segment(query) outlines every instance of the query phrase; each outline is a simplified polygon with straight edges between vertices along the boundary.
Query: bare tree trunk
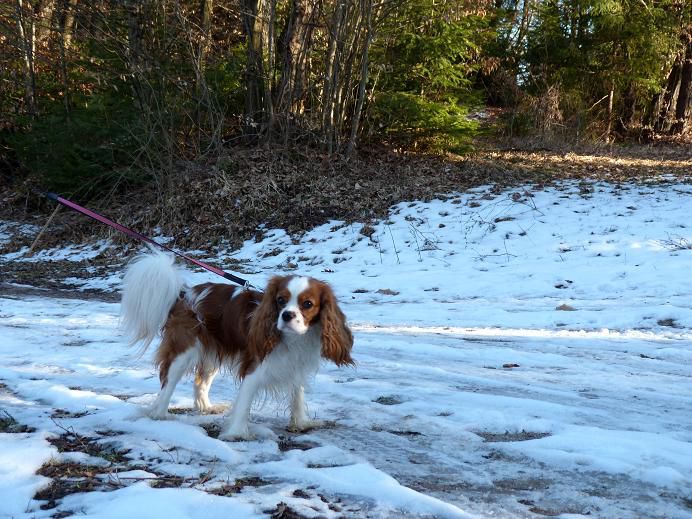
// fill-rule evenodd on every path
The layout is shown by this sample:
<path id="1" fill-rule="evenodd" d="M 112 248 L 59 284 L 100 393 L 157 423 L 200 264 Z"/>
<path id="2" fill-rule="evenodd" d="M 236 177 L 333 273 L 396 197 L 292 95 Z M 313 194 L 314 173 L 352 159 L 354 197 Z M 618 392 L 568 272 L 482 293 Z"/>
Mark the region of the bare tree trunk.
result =
<path id="1" fill-rule="evenodd" d="M 68 54 L 71 46 L 75 20 L 75 13 L 78 0 L 68 0 L 65 2 L 61 3 L 63 11 L 57 15 L 58 20 L 63 20 L 58 26 L 60 33 L 60 76 L 62 84 L 63 96 L 63 104 L 67 118 L 71 110 L 70 93 L 70 86 L 68 70 Z"/>
<path id="2" fill-rule="evenodd" d="M 636 93 L 633 84 L 630 83 L 626 89 L 623 98 L 623 104 L 621 116 L 618 119 L 616 125 L 616 131 L 622 134 L 625 134 L 633 127 L 636 109 Z"/>
<path id="3" fill-rule="evenodd" d="M 45 0 L 43 1 L 38 1 L 33 4 L 33 12 L 36 26 L 35 35 L 35 40 L 36 44 L 41 45 L 47 41 L 52 31 L 53 25 L 52 21 L 55 9 L 56 0 Z"/>
<path id="4" fill-rule="evenodd" d="M 351 2 L 343 22 L 342 35 L 337 44 L 337 52 L 336 59 L 338 64 L 342 63 L 339 74 L 340 78 L 334 91 L 334 141 L 337 149 L 341 148 L 345 130 L 346 119 L 348 114 L 347 109 L 351 102 L 354 87 L 353 78 L 353 70 L 360 46 L 360 40 L 361 36 L 360 29 L 362 22 L 362 12 Z"/>
<path id="5" fill-rule="evenodd" d="M 659 94 L 653 113 L 654 121 L 654 130 L 657 132 L 665 132 L 670 128 L 671 122 L 671 108 L 675 99 L 676 99 L 680 81 L 682 66 L 681 59 L 676 59 L 669 74 L 664 91 Z"/>
<path id="6" fill-rule="evenodd" d="M 272 101 L 265 99 L 266 95 L 265 75 L 263 55 L 263 39 L 264 24 L 262 20 L 264 8 L 264 0 L 243 0 L 243 23 L 247 45 L 247 61 L 245 73 L 245 84 L 246 88 L 245 103 L 246 132 L 252 134 L 259 134 L 262 130 L 261 126 L 264 122 L 262 115 L 268 115 L 265 111 L 266 104 Z"/>
<path id="7" fill-rule="evenodd" d="M 284 130 L 284 140 L 288 139 L 290 128 L 295 115 L 301 115 L 304 111 L 304 106 L 308 73 L 308 56 L 312 46 L 312 34 L 321 10 L 321 0 L 292 0 L 291 9 L 286 25 L 282 40 L 283 54 L 283 64 L 279 86 L 276 95 L 276 110 L 283 115 L 287 125 Z"/>
<path id="8" fill-rule="evenodd" d="M 198 71 L 200 75 L 203 75 L 206 67 L 206 59 L 209 49 L 211 37 L 211 28 L 213 9 L 213 0 L 201 0 L 200 8 L 201 18 L 200 23 L 201 33 L 198 52 Z"/>
<path id="9" fill-rule="evenodd" d="M 127 0 L 125 5 L 127 14 L 127 25 L 128 33 L 127 42 L 124 49 L 126 61 L 131 77 L 134 93 L 139 105 L 140 110 L 144 110 L 148 105 L 143 84 L 144 54 L 143 43 L 144 37 L 142 25 L 142 14 L 143 8 L 140 0 Z"/>
<path id="10" fill-rule="evenodd" d="M 341 36 L 342 24 L 346 8 L 346 2 L 338 1 L 335 6 L 331 21 L 328 27 L 329 31 L 329 36 L 326 57 L 326 69 L 323 87 L 322 99 L 323 105 L 323 118 L 322 131 L 326 150 L 329 154 L 333 153 L 334 143 L 334 91 L 335 93 L 339 72 L 339 65 L 337 62 L 337 42 Z"/>
<path id="11" fill-rule="evenodd" d="M 671 134 L 679 134 L 684 132 L 686 128 L 690 126 L 690 119 L 692 115 L 692 35 L 689 35 L 684 59 L 681 67 L 680 82 L 675 112 L 675 121 L 671 128 Z"/>
<path id="12" fill-rule="evenodd" d="M 362 9 L 365 13 L 366 35 L 361 60 L 361 74 L 358 92 L 358 97 L 351 125 L 351 133 L 347 148 L 347 155 L 351 155 L 355 148 L 357 135 L 358 135 L 362 110 L 366 94 L 366 87 L 368 79 L 369 59 L 369 49 L 373 38 L 372 17 L 372 0 L 361 0 Z"/>
<path id="13" fill-rule="evenodd" d="M 608 98 L 607 121 L 607 128 L 605 136 L 606 140 L 606 144 L 611 142 L 612 123 L 613 119 L 614 89 L 615 91 L 615 81 L 611 79 L 611 84 L 609 93 Z"/>
<path id="14" fill-rule="evenodd" d="M 68 0 L 65 10 L 64 16 L 63 29 L 62 27 L 64 46 L 67 51 L 71 47 L 74 30 L 75 17 L 78 0 Z"/>
<path id="15" fill-rule="evenodd" d="M 199 33 L 193 30 L 181 9 L 175 9 L 179 19 L 183 25 L 183 29 L 189 39 L 190 58 L 195 64 L 195 107 L 193 117 L 197 133 L 197 138 L 193 143 L 198 144 L 202 143 L 205 124 L 205 115 L 210 115 L 212 101 L 205 77 L 207 57 L 210 47 L 213 10 L 213 0 L 200 0 L 199 9 Z"/>
<path id="16" fill-rule="evenodd" d="M 247 134 L 254 133 L 260 142 L 278 138 L 287 144 L 298 126 L 303 130 L 302 136 L 317 133 L 326 151 L 330 153 L 341 150 L 344 144 L 350 153 L 354 150 L 367 97 L 369 54 L 373 33 L 373 0 L 340 0 L 328 3 L 323 0 L 291 0 L 283 5 L 289 10 L 285 11 L 276 0 L 244 0 L 243 18 L 247 47 L 245 113 Z M 324 74 L 318 84 L 321 89 L 321 96 L 311 88 L 310 60 L 316 43 L 326 53 L 319 56 L 324 68 Z M 280 21 L 284 25 L 280 36 L 276 39 L 274 29 Z M 324 17 L 323 5 L 328 6 L 333 10 Z M 281 54 L 274 54 L 277 43 Z M 314 39 L 317 33 L 325 39 Z"/>
<path id="17" fill-rule="evenodd" d="M 66 117 L 69 118 L 70 109 L 69 86 L 67 66 L 67 54 L 66 31 L 65 24 L 60 29 L 60 74 L 62 83 L 63 97 L 63 101 Z M 69 5 L 65 8 L 69 10 Z"/>
<path id="18" fill-rule="evenodd" d="M 518 49 L 522 47 L 524 38 L 528 32 L 528 30 L 530 23 L 530 14 L 529 7 L 530 9 L 531 0 L 524 0 L 523 3 L 522 15 L 520 24 L 516 40 L 514 47 Z"/>
<path id="19" fill-rule="evenodd" d="M 684 132 L 689 127 L 692 116 L 692 26 L 688 25 L 680 35 L 682 47 L 671 68 L 665 87 L 662 92 L 656 95 L 652 101 L 650 110 L 647 115 L 646 123 L 652 127 L 655 132 L 673 134 Z"/>
<path id="20" fill-rule="evenodd" d="M 265 108 L 267 121 L 266 124 L 266 141 L 270 140 L 273 135 L 273 129 L 275 125 L 275 104 L 272 95 L 273 82 L 276 58 L 275 53 L 275 38 L 276 10 L 277 0 L 269 0 L 269 18 L 267 22 L 268 31 L 267 32 L 267 67 L 268 75 L 264 78 L 265 98 Z"/>
<path id="21" fill-rule="evenodd" d="M 28 113 L 35 114 L 36 108 L 36 83 L 34 63 L 35 47 L 35 39 L 34 37 L 35 25 L 31 16 L 27 18 L 27 14 L 22 0 L 16 0 L 17 28 L 21 47 L 24 69 L 24 96 L 25 108 Z"/>

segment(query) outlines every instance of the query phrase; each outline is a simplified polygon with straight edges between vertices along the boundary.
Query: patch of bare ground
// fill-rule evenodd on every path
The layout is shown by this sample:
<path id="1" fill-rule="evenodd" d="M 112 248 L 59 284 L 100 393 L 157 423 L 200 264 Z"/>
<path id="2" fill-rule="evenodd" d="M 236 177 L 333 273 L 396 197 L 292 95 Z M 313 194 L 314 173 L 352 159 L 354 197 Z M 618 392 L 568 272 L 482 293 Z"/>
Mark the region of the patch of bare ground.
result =
<path id="1" fill-rule="evenodd" d="M 221 428 L 220 425 L 213 423 L 205 423 L 199 425 L 206 431 L 208 436 L 212 438 L 218 438 L 221 432 Z"/>
<path id="2" fill-rule="evenodd" d="M 314 494 L 314 490 L 311 486 L 309 490 L 297 489 L 292 493 L 292 497 L 309 500 L 317 498 L 324 503 L 331 512 L 340 513 L 346 513 L 345 517 L 358 517 L 352 514 L 356 512 L 362 512 L 360 508 L 352 504 L 345 504 L 340 497 L 329 497 L 321 493 Z M 265 510 L 264 513 L 270 514 L 271 518 L 282 519 L 301 519 L 314 516 L 314 512 L 309 516 L 304 515 L 288 506 L 283 502 L 279 502 L 273 510 Z M 308 507 L 318 512 L 318 508 Z"/>
<path id="3" fill-rule="evenodd" d="M 61 298 L 68 299 L 93 299 L 113 302 L 119 300 L 120 294 L 91 289 L 77 290 L 74 284 L 70 282 L 70 278 L 76 278 L 87 279 L 95 277 L 103 277 L 112 273 L 113 269 L 110 265 L 99 266 L 87 272 L 79 262 L 69 261 L 29 262 L 16 261 L 4 262 L 0 258 L 0 295 L 7 298 L 28 296 Z"/>
<path id="4" fill-rule="evenodd" d="M 37 474 L 50 478 L 51 482 L 35 494 L 33 499 L 44 502 L 39 506 L 43 510 L 51 510 L 59 506 L 61 499 L 72 494 L 96 491 L 102 492 L 113 491 L 139 481 L 147 481 L 152 488 L 173 488 L 205 484 L 209 478 L 209 474 L 204 474 L 198 478 L 185 478 L 175 475 L 160 473 L 151 467 L 135 464 L 126 455 L 129 451 L 121 449 L 112 441 L 100 441 L 101 439 L 121 435 L 119 431 L 106 430 L 98 432 L 100 438 L 83 436 L 71 431 L 67 431 L 59 436 L 47 439 L 51 444 L 55 446 L 60 453 L 81 453 L 103 459 L 109 463 L 95 465 L 63 459 L 52 459 L 39 468 Z M 140 477 L 125 475 L 123 473 L 135 470 L 146 471 L 146 475 Z M 66 511 L 57 511 L 51 517 L 65 517 L 73 513 Z"/>
<path id="5" fill-rule="evenodd" d="M 307 502 L 303 505 L 296 505 L 292 507 L 283 502 L 279 502 L 274 508 L 262 511 L 275 519 L 303 519 L 309 517 L 315 517 L 315 512 L 319 512 L 320 508 L 315 506 L 314 502 L 318 499 L 323 503 L 333 512 L 344 512 L 351 513 L 360 511 L 359 507 L 353 503 L 345 504 L 340 497 L 330 497 L 320 493 L 315 493 L 315 487 L 307 487 L 306 489 L 298 488 L 291 493 L 292 497 L 313 501 L 313 503 Z M 254 476 L 248 476 L 236 479 L 233 483 L 228 482 L 218 486 L 204 489 L 207 493 L 224 497 L 230 497 L 241 492 L 246 488 L 261 487 L 277 483 Z M 304 506 L 311 514 L 305 516 L 301 510 Z M 356 517 L 351 514 L 344 517 Z"/>
<path id="6" fill-rule="evenodd" d="M 134 466 L 127 464 L 113 464 L 106 466 L 84 464 L 76 462 L 51 460 L 42 466 L 36 473 L 52 479 L 50 483 L 35 494 L 33 500 L 46 501 L 39 506 L 43 510 L 49 510 L 57 507 L 61 499 L 69 495 L 97 491 L 102 492 L 113 491 L 139 481 L 147 481 L 152 488 L 178 488 L 195 484 L 201 484 L 205 482 L 202 478 L 189 479 L 174 475 L 160 474 L 148 467 Z M 152 475 L 138 477 L 127 477 L 121 474 L 131 470 L 143 470 Z"/>
<path id="7" fill-rule="evenodd" d="M 534 432 L 522 430 L 523 431 L 512 432 L 506 431 L 503 433 L 495 433 L 483 431 L 474 432 L 475 434 L 483 438 L 487 442 L 512 442 L 532 440 L 544 438 L 550 436 L 550 433 L 544 432 Z"/>
<path id="8" fill-rule="evenodd" d="M 93 466 L 72 462 L 64 462 L 50 461 L 42 466 L 36 473 L 53 479 L 51 483 L 36 493 L 33 499 L 46 502 L 40 505 L 41 510 L 53 509 L 58 506 L 58 501 L 66 496 L 78 493 L 97 491 L 111 491 L 125 486 L 116 480 L 110 479 L 105 479 L 99 476 L 104 472 L 104 467 Z"/>
<path id="9" fill-rule="evenodd" d="M 92 456 L 99 457 L 113 464 L 120 464 L 128 462 L 127 454 L 129 450 L 120 448 L 115 442 L 109 441 L 104 442 L 97 438 L 83 436 L 71 431 L 66 431 L 58 437 L 48 438 L 48 442 L 57 448 L 58 452 L 81 452 Z"/>
<path id="10" fill-rule="evenodd" d="M 692 164 L 692 153 L 689 146 L 641 146 L 619 147 L 564 147 L 556 146 L 549 149 L 532 147 L 522 143 L 516 143 L 515 147 L 499 147 L 494 149 L 477 151 L 470 160 L 479 167 L 503 169 L 518 179 L 524 179 L 528 182 L 541 182 L 550 183 L 561 180 L 602 180 L 616 183 L 629 181 L 638 182 L 656 181 L 665 182 L 664 176 L 671 176 L 683 180 L 689 180 Z"/>
<path id="11" fill-rule="evenodd" d="M 279 436 L 279 439 L 277 443 L 279 451 L 284 452 L 292 450 L 309 450 L 319 446 L 317 443 L 305 441 L 298 441 L 294 438 L 291 437 Z"/>
<path id="12" fill-rule="evenodd" d="M 245 487 L 262 487 L 271 484 L 271 482 L 255 476 L 236 478 L 233 483 L 226 483 L 220 486 L 205 491 L 208 493 L 220 496 L 229 496 L 240 493 Z"/>
<path id="13" fill-rule="evenodd" d="M 51 415 L 51 418 L 56 419 L 71 419 L 80 418 L 89 414 L 88 411 L 75 412 L 58 408 L 59 409 L 55 409 Z"/>
<path id="14" fill-rule="evenodd" d="M 308 519 L 308 516 L 301 514 L 290 507 L 284 502 L 279 502 L 274 509 L 269 510 L 265 510 L 262 512 L 268 514 L 273 519 Z"/>
<path id="15" fill-rule="evenodd" d="M 43 511 L 58 507 L 59 500 L 68 495 L 85 492 L 98 491 L 111 491 L 126 486 L 124 482 L 118 480 L 117 475 L 118 471 L 129 470 L 128 465 L 127 451 L 119 448 L 111 443 L 100 443 L 97 438 L 83 436 L 66 429 L 63 434 L 48 439 L 49 443 L 56 447 L 59 453 L 70 453 L 77 452 L 100 458 L 108 462 L 105 466 L 85 464 L 72 461 L 58 460 L 51 460 L 42 466 L 36 473 L 52 479 L 49 485 L 38 491 L 34 496 L 34 500 L 45 501 L 40 507 Z M 66 411 L 58 410 L 54 414 L 64 417 Z"/>
<path id="16" fill-rule="evenodd" d="M 185 483 L 189 479 L 179 476 L 175 476 L 173 475 L 171 476 L 152 478 L 149 485 L 153 488 L 181 488 Z"/>
<path id="17" fill-rule="evenodd" d="M 20 424 L 12 415 L 5 410 L 0 411 L 0 433 L 8 433 L 12 434 L 23 433 L 30 433 L 35 432 L 35 428 L 29 426 L 24 424 Z M 0 395 L 5 392 L 11 394 L 11 392 L 6 384 L 0 383 Z"/>

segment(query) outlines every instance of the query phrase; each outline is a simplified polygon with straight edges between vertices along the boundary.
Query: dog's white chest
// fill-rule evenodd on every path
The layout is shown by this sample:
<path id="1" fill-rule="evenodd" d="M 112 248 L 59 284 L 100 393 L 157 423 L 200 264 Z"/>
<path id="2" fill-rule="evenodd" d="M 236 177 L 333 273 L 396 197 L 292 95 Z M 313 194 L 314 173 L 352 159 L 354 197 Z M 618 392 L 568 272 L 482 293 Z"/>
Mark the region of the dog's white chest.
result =
<path id="1" fill-rule="evenodd" d="M 306 334 L 302 335 L 284 333 L 281 341 L 264 360 L 257 370 L 265 385 L 274 389 L 287 389 L 305 384 L 306 380 L 315 375 L 319 368 L 321 357 L 321 331 L 318 326 L 313 326 Z"/>

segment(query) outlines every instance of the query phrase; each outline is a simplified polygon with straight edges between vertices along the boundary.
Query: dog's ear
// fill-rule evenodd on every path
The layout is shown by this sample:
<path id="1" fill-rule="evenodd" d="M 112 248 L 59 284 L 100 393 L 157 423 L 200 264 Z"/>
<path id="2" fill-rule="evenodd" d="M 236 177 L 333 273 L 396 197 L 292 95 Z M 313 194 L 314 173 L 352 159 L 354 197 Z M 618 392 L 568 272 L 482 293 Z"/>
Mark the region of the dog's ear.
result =
<path id="1" fill-rule="evenodd" d="M 283 278 L 279 277 L 275 277 L 270 280 L 267 286 L 259 305 L 252 314 L 250 318 L 250 324 L 248 332 L 248 346 L 254 358 L 257 362 L 261 362 L 272 350 L 280 340 L 280 333 L 277 327 L 278 313 L 278 308 L 276 300 L 278 289 Z"/>
<path id="2" fill-rule="evenodd" d="M 321 356 L 332 361 L 339 366 L 346 365 L 355 365 L 350 353 L 353 345 L 353 337 L 351 332 L 347 325 L 345 316 L 338 305 L 332 289 L 325 283 L 321 283 L 320 320 L 322 327 L 322 335 L 321 339 L 322 345 L 321 352 Z"/>

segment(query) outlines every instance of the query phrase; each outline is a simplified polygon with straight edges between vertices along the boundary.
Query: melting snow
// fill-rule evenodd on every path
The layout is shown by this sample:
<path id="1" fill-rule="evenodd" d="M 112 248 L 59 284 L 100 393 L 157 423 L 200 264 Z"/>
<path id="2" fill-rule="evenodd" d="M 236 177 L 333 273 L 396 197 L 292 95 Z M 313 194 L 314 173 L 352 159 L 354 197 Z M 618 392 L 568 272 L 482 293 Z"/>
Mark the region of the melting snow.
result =
<path id="1" fill-rule="evenodd" d="M 535 191 L 530 187 L 497 193 L 484 188 L 438 200 L 398 204 L 385 221 L 354 224 L 333 221 L 298 238 L 268 229 L 263 240 L 218 256 L 218 267 L 233 258 L 255 269 L 250 280 L 260 287 L 272 274 L 296 271 L 324 279 L 334 286 L 355 331 L 355 370 L 324 365 L 308 392 L 310 412 L 334 425 L 302 435 L 286 433 L 286 403 L 269 401 L 252 412 L 257 441 L 228 443 L 215 439 L 221 415 L 192 415 L 191 379 L 179 384 L 172 406 L 183 410 L 161 423 L 142 416 L 140 406 L 153 398 L 159 386 L 149 350 L 142 359 L 126 346 L 117 326 L 118 304 L 92 300 L 0 294 L 0 420 L 26 427 L 20 432 L 0 433 L 0 517 L 48 517 L 58 512 L 97 517 L 199 517 L 266 517 L 287 507 L 307 517 L 535 517 L 560 514 L 564 517 L 692 517 L 692 288 L 689 214 L 691 187 L 683 184 L 624 185 L 568 183 Z M 52 481 L 35 473 L 45 464 L 75 461 L 101 467 L 102 486 L 89 492 L 69 492 L 53 501 L 31 499 Z M 40 252 L 32 261 L 97 254 L 107 244 Z M 214 403 L 229 405 L 235 393 L 235 382 L 225 376 L 210 391 Z M 119 278 L 89 279 L 84 288 L 114 289 Z M 71 439 L 91 447 L 77 457 L 59 442 Z M 219 281 L 207 273 L 190 273 L 190 282 Z M 17 226 L 0 225 L 0 239 L 6 241 Z M 18 253 L 3 260 L 22 260 Z"/>

